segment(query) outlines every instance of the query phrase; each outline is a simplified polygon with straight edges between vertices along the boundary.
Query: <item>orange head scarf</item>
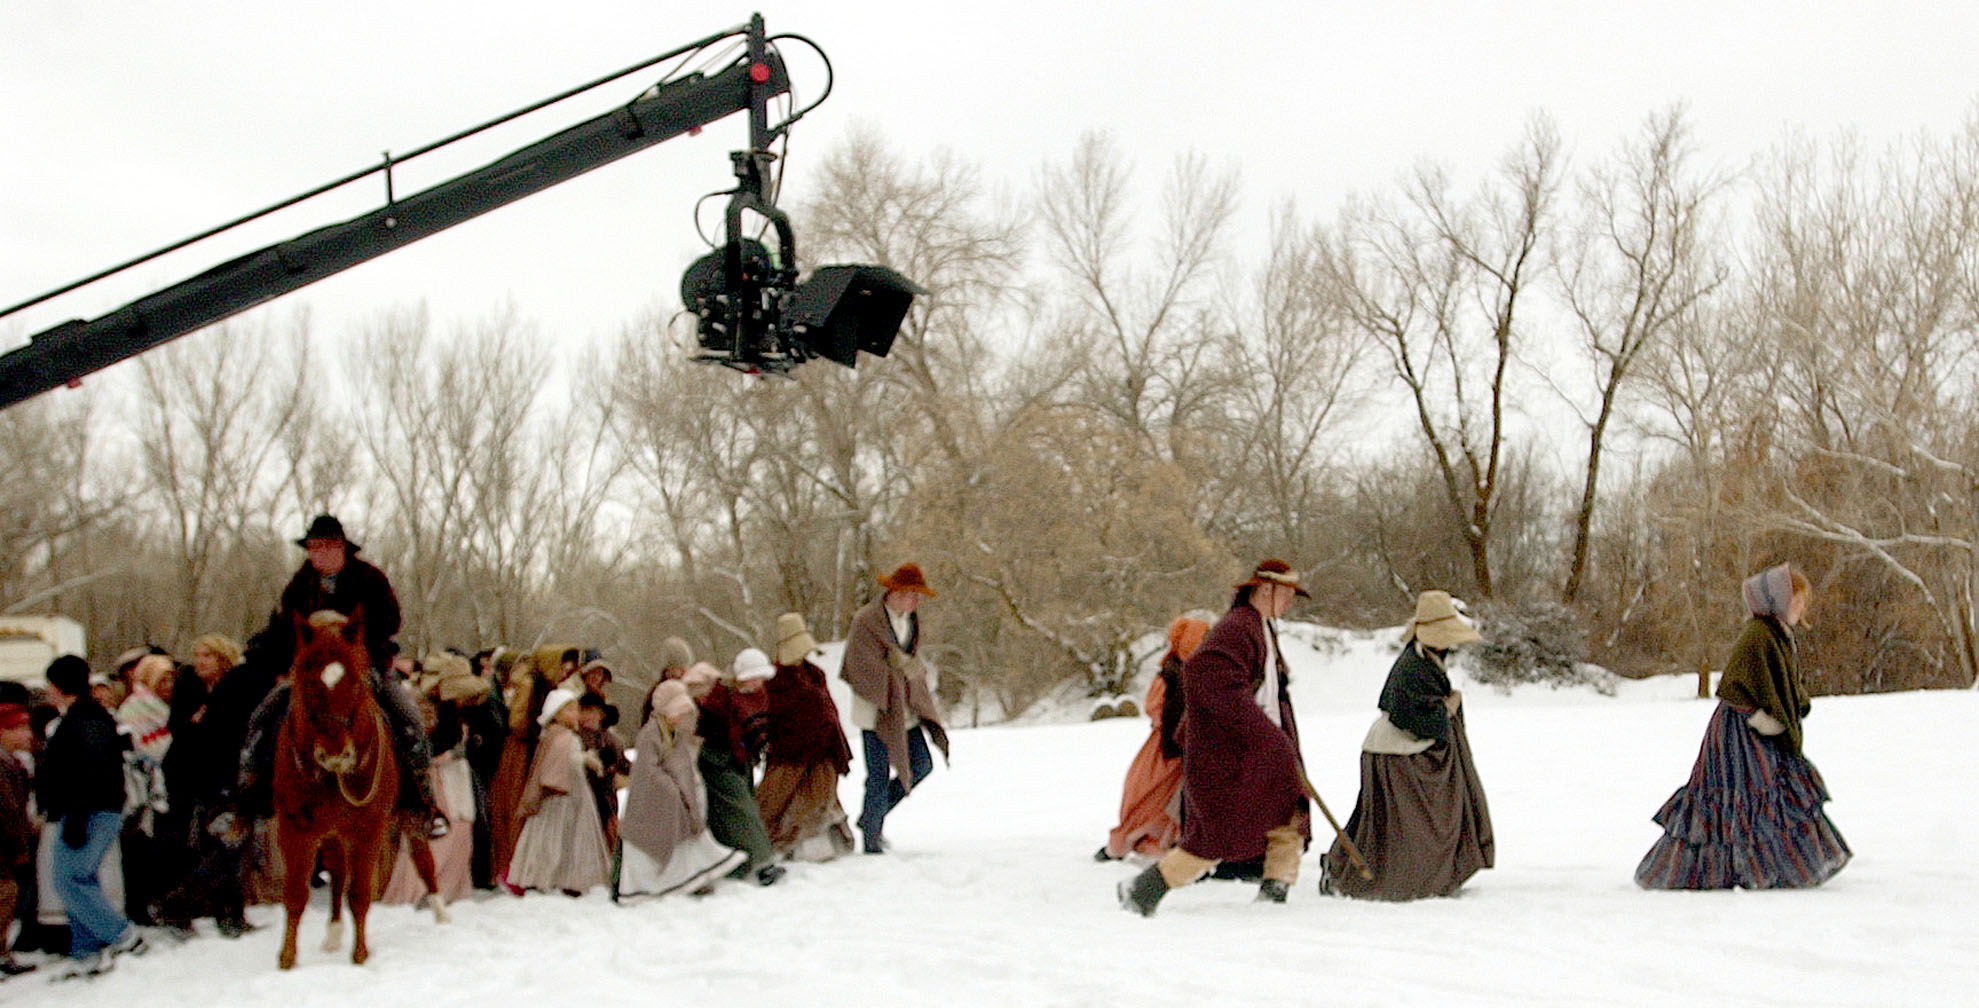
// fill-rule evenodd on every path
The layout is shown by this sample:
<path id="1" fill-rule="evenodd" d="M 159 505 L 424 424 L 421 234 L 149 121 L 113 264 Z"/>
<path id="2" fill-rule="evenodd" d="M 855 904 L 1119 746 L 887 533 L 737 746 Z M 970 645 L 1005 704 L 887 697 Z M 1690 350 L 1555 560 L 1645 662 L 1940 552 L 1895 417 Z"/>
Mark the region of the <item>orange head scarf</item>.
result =
<path id="1" fill-rule="evenodd" d="M 1187 616 L 1175 618 L 1168 628 L 1167 637 L 1170 646 L 1168 654 L 1175 656 L 1178 660 L 1186 661 L 1194 654 L 1202 642 L 1209 628 L 1208 624 L 1202 620 Z"/>

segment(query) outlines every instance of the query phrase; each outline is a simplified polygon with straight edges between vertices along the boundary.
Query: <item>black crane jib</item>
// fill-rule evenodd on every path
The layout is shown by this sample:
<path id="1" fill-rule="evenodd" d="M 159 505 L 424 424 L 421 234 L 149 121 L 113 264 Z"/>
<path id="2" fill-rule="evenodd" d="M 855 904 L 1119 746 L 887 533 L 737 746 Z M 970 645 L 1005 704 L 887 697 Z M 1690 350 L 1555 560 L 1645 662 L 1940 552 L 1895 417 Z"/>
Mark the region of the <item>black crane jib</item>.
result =
<path id="1" fill-rule="evenodd" d="M 694 74 L 663 84 L 623 106 L 545 138 L 482 167 L 343 222 L 329 225 L 241 256 L 91 320 L 69 320 L 32 336 L 29 344 L 0 355 L 0 408 L 5 408 L 282 295 L 651 146 L 735 113 L 761 108 L 762 99 L 789 92 L 790 82 L 780 58 L 769 52 L 758 61 L 747 57 L 712 75 Z"/>

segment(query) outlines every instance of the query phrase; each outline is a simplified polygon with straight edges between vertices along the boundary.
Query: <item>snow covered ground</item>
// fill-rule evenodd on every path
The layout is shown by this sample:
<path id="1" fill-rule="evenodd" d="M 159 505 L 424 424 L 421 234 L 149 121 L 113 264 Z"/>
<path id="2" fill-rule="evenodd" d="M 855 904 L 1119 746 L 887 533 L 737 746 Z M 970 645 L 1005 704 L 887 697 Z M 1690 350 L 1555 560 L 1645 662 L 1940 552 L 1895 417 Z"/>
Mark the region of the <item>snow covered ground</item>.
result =
<path id="1" fill-rule="evenodd" d="M 1210 881 L 1171 894 L 1153 920 L 1122 913 L 1112 889 L 1135 868 L 1091 861 L 1115 815 L 1121 774 L 1148 730 L 1145 718 L 957 730 L 953 757 L 888 822 L 892 854 L 797 866 L 771 890 L 729 882 L 713 895 L 612 906 L 603 895 L 502 897 L 461 904 L 447 927 L 403 907 L 375 911 L 370 964 L 318 951 L 324 915 L 305 918 L 300 965 L 285 975 L 274 968 L 280 913 L 273 907 L 250 911 L 262 929 L 233 943 L 212 935 L 121 962 L 113 973 L 88 983 L 48 984 L 45 971 L 0 984 L 4 1005 L 462 1006 L 655 1004 L 956 1005 L 1270 1004 L 1379 1005 L 1934 1005 L 1978 1003 L 1979 800 L 1970 745 L 1951 744 L 1979 721 L 1979 693 L 1960 691 L 1817 699 L 1806 744 L 1836 797 L 1829 810 L 1857 856 L 1827 887 L 1805 892 L 1644 893 L 1632 886 L 1631 870 L 1658 833 L 1648 817 L 1686 776 L 1711 709 L 1687 678 L 1623 683 L 1616 696 L 1532 687 L 1508 694 L 1465 684 L 1472 744 L 1497 828 L 1497 867 L 1478 875 L 1458 898 L 1389 906 L 1317 895 L 1314 853 L 1287 906 L 1253 905 L 1254 886 Z M 1394 634 L 1355 635 L 1299 627 L 1287 645 L 1310 775 L 1343 821 L 1355 801 L 1358 747 L 1394 646 Z M 859 766 L 840 791 L 856 814 Z"/>

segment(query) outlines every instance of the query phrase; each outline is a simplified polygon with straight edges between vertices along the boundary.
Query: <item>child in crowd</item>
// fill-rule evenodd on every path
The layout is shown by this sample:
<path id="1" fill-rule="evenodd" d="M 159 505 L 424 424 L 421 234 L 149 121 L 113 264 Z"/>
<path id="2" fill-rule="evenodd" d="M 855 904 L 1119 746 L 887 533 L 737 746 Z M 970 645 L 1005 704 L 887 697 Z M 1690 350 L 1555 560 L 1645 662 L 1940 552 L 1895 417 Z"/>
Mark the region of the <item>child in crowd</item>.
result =
<path id="1" fill-rule="evenodd" d="M 610 858 L 596 804 L 585 779 L 586 770 L 597 761 L 595 754 L 586 755 L 578 735 L 578 698 L 567 690 L 555 689 L 546 698 L 538 720 L 544 729 L 517 812 L 523 821 L 506 877 L 511 891 L 530 889 L 559 890 L 574 896 L 596 886 L 610 884 Z"/>
<path id="2" fill-rule="evenodd" d="M 586 760 L 586 780 L 602 823 L 608 851 L 616 847 L 619 827 L 618 791 L 631 767 L 624 748 L 609 730 L 618 722 L 617 713 L 598 692 L 586 692 L 578 702 L 579 736 L 587 756 L 594 756 L 597 768 L 592 770 L 591 760 Z"/>

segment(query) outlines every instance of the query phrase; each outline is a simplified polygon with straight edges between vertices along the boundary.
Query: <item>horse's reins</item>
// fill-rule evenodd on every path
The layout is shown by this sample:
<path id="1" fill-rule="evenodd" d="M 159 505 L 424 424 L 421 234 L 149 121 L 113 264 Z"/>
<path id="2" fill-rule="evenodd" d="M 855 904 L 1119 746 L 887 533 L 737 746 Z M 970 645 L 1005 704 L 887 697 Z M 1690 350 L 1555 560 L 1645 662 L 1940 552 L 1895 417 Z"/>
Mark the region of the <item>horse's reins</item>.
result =
<path id="1" fill-rule="evenodd" d="M 372 714 L 379 746 L 374 755 L 372 776 L 368 788 L 362 798 L 354 797 L 345 783 L 344 775 L 353 772 L 357 767 L 359 757 L 354 748 L 354 737 L 347 735 L 342 751 L 334 754 L 328 753 L 319 741 L 313 744 L 312 760 L 318 767 L 332 778 L 345 801 L 356 808 L 369 804 L 374 797 L 383 778 L 384 750 L 391 744 L 388 729 L 384 722 L 382 711 L 373 705 Z M 292 749 L 292 757 L 298 770 L 308 772 L 300 754 Z"/>

